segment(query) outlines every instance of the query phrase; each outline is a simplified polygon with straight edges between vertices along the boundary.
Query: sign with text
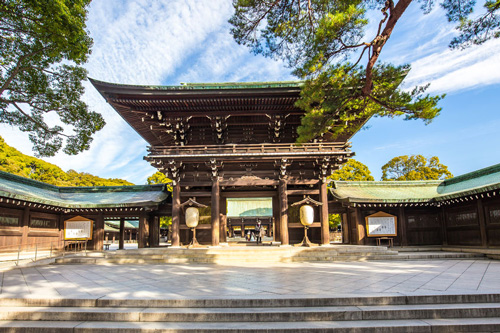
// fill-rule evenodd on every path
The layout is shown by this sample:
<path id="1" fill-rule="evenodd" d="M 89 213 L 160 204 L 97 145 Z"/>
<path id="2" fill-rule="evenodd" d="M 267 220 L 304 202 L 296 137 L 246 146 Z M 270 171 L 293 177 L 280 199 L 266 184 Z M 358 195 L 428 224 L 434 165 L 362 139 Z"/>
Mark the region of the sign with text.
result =
<path id="1" fill-rule="evenodd" d="M 93 225 L 93 221 L 89 219 L 80 216 L 64 221 L 64 240 L 91 240 L 92 238 Z"/>
<path id="2" fill-rule="evenodd" d="M 364 219 L 366 220 L 367 236 L 370 237 L 395 236 L 397 236 L 397 217 L 383 212 L 379 212 L 368 216 Z"/>

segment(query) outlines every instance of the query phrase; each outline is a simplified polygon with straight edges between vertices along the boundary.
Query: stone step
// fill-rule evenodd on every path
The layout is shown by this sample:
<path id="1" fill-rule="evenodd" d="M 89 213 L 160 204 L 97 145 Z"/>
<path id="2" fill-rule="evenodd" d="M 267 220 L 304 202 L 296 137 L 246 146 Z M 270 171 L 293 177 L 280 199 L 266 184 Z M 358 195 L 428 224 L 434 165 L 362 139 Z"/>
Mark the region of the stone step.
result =
<path id="1" fill-rule="evenodd" d="M 309 332 L 357 332 L 361 333 L 370 332 L 406 333 L 419 332 L 432 333 L 449 332 L 498 332 L 500 328 L 500 317 L 492 318 L 439 319 L 411 320 L 379 320 L 345 321 L 281 322 L 232 322 L 228 323 L 186 322 L 113 322 L 89 321 L 0 321 L 0 332 L 35 332 L 39 333 L 52 332 L 72 332 L 76 333 L 95 332 L 131 333 L 140 332 L 223 332 Z"/>
<path id="2" fill-rule="evenodd" d="M 321 321 L 384 320 L 419 319 L 474 318 L 500 317 L 500 303 L 475 303 L 473 304 L 438 304 L 410 305 L 375 306 L 299 307 L 270 307 L 248 308 L 133 308 L 109 307 L 0 307 L 0 321 L 14 320 L 65 321 L 95 321 L 166 322 L 280 322 Z"/>
<path id="3" fill-rule="evenodd" d="M 90 298 L 12 298 L 4 297 L 0 298 L 0 304 L 4 307 L 91 307 L 97 308 L 101 307 L 138 308 L 251 308 L 264 307 L 268 308 L 293 307 L 299 308 L 314 307 L 351 306 L 396 306 L 405 305 L 416 306 L 432 304 L 444 305 L 449 304 L 500 304 L 500 294 L 486 294 L 446 294 L 412 295 L 390 294 L 382 296 L 345 296 L 322 298 L 299 297 L 293 298 L 219 298 L 197 299 L 140 299 L 136 298 L 122 299 L 102 297 Z"/>

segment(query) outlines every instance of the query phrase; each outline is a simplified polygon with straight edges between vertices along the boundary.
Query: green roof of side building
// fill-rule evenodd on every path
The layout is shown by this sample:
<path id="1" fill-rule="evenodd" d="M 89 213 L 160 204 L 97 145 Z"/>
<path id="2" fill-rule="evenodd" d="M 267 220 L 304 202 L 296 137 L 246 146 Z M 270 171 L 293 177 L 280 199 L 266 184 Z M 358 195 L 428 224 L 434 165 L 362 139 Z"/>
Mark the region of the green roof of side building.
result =
<path id="1" fill-rule="evenodd" d="M 13 199 L 65 208 L 89 208 L 122 207 L 153 206 L 161 203 L 169 198 L 169 193 L 166 189 L 166 186 L 161 184 L 157 185 L 116 186 L 84 187 L 61 187 L 55 186 L 0 171 L 0 196 Z"/>
<path id="2" fill-rule="evenodd" d="M 490 167 L 482 169 L 446 180 L 428 181 L 333 181 L 330 191 L 334 198 L 344 202 L 361 203 L 401 203 L 436 202 L 474 195 L 500 189 L 500 163 Z"/>

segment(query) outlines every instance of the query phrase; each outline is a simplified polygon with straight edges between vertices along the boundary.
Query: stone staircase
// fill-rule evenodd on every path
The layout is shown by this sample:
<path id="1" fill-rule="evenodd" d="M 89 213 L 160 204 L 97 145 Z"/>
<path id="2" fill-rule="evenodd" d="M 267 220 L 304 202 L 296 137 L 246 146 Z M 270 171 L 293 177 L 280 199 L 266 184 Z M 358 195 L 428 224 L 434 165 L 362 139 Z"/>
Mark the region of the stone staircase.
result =
<path id="1" fill-rule="evenodd" d="M 500 332 L 500 294 L 470 294 L 466 295 L 391 296 L 365 297 L 248 299 L 116 299 L 108 298 L 86 299 L 0 299 L 0 332 L 173 332 L 361 332 Z"/>
<path id="2" fill-rule="evenodd" d="M 58 258 L 54 261 L 58 264 L 150 264 L 201 263 L 230 264 L 259 263 L 315 262 L 352 261 L 383 260 L 409 260 L 432 259 L 461 259 L 484 258 L 484 254 L 478 253 L 452 252 L 445 252 L 434 249 L 430 251 L 400 251 L 381 246 L 336 245 L 324 247 L 289 247 L 267 246 L 241 247 L 235 246 L 215 248 L 196 248 L 192 249 L 180 248 L 148 248 L 129 250 L 108 251 L 91 253 L 86 256 L 67 256 L 63 258 Z"/>

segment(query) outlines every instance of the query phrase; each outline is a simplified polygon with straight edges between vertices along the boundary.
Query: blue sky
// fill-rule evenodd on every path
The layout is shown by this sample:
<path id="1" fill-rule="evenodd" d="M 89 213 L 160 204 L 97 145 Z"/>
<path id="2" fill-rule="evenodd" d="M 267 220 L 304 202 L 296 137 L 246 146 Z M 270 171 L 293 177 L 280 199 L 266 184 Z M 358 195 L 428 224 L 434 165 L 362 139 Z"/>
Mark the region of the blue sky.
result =
<path id="1" fill-rule="evenodd" d="M 381 176 L 380 167 L 395 156 L 409 154 L 436 155 L 455 176 L 500 162 L 500 40 L 491 41 L 482 46 L 460 51 L 449 51 L 447 45 L 454 34 L 453 25 L 448 24 L 439 7 L 424 17 L 417 4 L 413 4 L 398 24 L 393 35 L 382 52 L 381 59 L 395 64 L 412 63 L 412 70 L 403 84 L 406 88 L 431 83 L 429 93 L 448 94 L 440 105 L 443 109 L 441 115 L 427 126 L 420 121 L 404 121 L 400 119 L 375 118 L 369 121 L 366 128 L 352 138 L 352 150 L 356 152 L 356 159 L 368 165 L 377 181 Z M 253 55 L 248 48 L 236 45 L 229 32 L 230 27 L 227 22 L 233 11 L 230 0 L 176 0 L 162 1 L 140 0 L 94 0 L 90 6 L 88 28 L 94 40 L 92 55 L 86 66 L 90 77 L 104 81 L 129 84 L 170 85 L 185 82 L 227 82 L 292 80 L 290 70 L 281 62 Z M 107 123 L 106 127 L 96 135 L 90 150 L 75 156 L 59 155 L 44 159 L 60 166 L 65 170 L 71 169 L 90 173 L 103 177 L 123 178 L 141 185 L 155 170 L 142 159 L 146 152 L 147 143 L 138 136 L 102 98 L 88 82 L 84 99 L 91 108 L 103 114 Z M 7 143 L 27 154 L 33 155 L 27 134 L 3 125 L 0 130 Z M 373 28 L 373 24 L 367 28 L 369 33 Z"/>

